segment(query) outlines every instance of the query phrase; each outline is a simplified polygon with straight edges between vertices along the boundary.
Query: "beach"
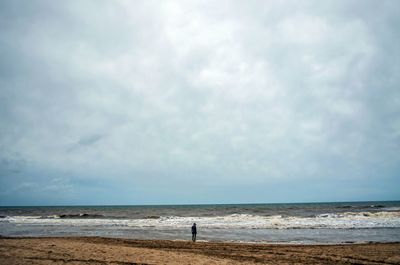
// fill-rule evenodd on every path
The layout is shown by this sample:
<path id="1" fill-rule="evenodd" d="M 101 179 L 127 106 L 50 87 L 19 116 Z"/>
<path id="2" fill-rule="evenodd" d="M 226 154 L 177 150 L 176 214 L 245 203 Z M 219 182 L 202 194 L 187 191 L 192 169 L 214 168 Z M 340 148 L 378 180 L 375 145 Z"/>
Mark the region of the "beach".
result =
<path id="1" fill-rule="evenodd" d="M 283 0 L 229 1 L 177 0 L 160 1 L 116 0 L 0 0 L 0 265 L 31 264 L 400 264 L 400 48 L 400 0 Z"/>
<path id="2" fill-rule="evenodd" d="M 0 264 L 170 264 L 400 264 L 400 202 L 319 203 L 299 204 L 243 204 L 221 205 L 173 205 L 151 206 L 64 206 L 42 207 L 0 207 Z M 194 222 L 198 228 L 197 242 L 192 244 L 190 228 Z"/>
<path id="3" fill-rule="evenodd" d="M 0 264 L 123 264 L 400 264 L 400 243 L 380 243 L 313 245 L 237 243 L 223 242 L 199 242 L 193 243 L 189 241 L 117 239 L 118 238 L 90 237 L 1 237 L 0 242 Z"/>

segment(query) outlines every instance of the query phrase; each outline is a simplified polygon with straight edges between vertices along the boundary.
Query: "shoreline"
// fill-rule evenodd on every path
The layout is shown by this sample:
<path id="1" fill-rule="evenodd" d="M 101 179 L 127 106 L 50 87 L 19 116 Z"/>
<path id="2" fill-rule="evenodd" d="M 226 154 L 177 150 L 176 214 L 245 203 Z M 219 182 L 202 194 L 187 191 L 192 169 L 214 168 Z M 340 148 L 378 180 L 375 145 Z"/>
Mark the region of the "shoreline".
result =
<path id="1" fill-rule="evenodd" d="M 400 244 L 400 239 L 397 241 L 354 241 L 332 242 L 303 242 L 299 241 L 293 242 L 258 241 L 247 241 L 225 240 L 211 240 L 197 239 L 195 242 L 199 244 L 204 243 L 229 244 L 258 245 L 285 246 L 330 246 L 353 245 L 358 245 L 381 244 Z M 50 236 L 49 235 L 43 236 L 24 236 L 26 235 L 18 236 L 4 236 L 0 234 L 0 240 L 3 239 L 62 239 L 66 238 L 77 239 L 91 239 L 95 238 L 102 239 L 113 239 L 126 241 L 126 240 L 147 242 L 148 241 L 184 242 L 188 242 L 192 243 L 188 235 L 188 240 L 182 239 L 157 239 L 151 238 L 147 239 L 137 238 L 110 236 L 109 237 L 103 236 L 88 236 L 84 235 L 80 236 L 73 235 L 69 236 L 69 235 L 62 236 L 58 235 Z"/>
<path id="2" fill-rule="evenodd" d="M 251 243 L 217 241 L 201 242 L 192 243 L 191 241 L 177 240 L 152 240 L 99 237 L 85 237 L 68 236 L 64 237 L 0 237 L 0 264 L 62 264 L 66 262 L 76 264 L 400 264 L 400 242 L 386 243 L 368 242 L 362 243 L 324 244 L 297 244 Z"/>

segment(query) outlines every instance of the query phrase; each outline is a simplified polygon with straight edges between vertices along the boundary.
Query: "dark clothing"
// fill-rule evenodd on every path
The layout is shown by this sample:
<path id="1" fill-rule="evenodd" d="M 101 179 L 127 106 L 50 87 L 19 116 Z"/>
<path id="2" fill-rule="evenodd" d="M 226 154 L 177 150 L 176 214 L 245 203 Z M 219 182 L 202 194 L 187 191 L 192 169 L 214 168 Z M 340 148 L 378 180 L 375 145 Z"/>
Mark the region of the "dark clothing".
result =
<path id="1" fill-rule="evenodd" d="M 195 242 L 196 240 L 197 230 L 196 225 L 194 225 L 191 227 L 192 235 L 192 241 Z"/>

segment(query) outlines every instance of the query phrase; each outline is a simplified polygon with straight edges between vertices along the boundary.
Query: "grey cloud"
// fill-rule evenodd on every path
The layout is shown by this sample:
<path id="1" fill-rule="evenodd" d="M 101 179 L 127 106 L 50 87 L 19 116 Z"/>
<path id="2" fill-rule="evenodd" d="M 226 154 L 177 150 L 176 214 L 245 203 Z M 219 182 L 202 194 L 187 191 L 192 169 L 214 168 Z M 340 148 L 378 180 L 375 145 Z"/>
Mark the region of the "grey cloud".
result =
<path id="1" fill-rule="evenodd" d="M 101 135 L 92 135 L 90 136 L 81 138 L 78 142 L 79 145 L 85 145 L 83 146 L 90 145 L 91 145 L 95 143 L 100 140 L 103 136 Z"/>
<path id="2" fill-rule="evenodd" d="M 71 145 L 67 150 L 70 151 L 74 151 L 80 148 L 88 147 L 95 144 L 97 142 L 101 140 L 104 136 L 102 135 L 96 134 L 92 134 L 94 135 L 91 135 L 83 137 L 80 138 L 79 141 Z"/>
<path id="3" fill-rule="evenodd" d="M 335 178 L 350 179 L 353 185 L 362 180 L 391 179 L 387 185 L 399 184 L 398 175 L 400 134 L 399 105 L 399 52 L 395 44 L 399 41 L 398 1 L 304 1 L 248 1 L 210 1 L 124 2 L 70 1 L 66 2 L 34 1 L 22 3 L 4 0 L 1 4 L 0 69 L 0 136 L 1 157 L 9 161 L 9 154 L 18 152 L 27 163 L 26 167 L 61 175 L 68 171 L 76 182 L 119 182 L 132 184 L 151 190 L 149 179 L 163 181 L 173 190 L 173 185 L 190 185 L 194 178 L 218 186 L 228 182 L 240 186 L 247 182 L 266 186 L 277 181 L 303 183 L 313 181 L 330 183 Z M 12 186 L 10 178 L 3 177 L 3 185 Z M 19 182 L 32 182 L 27 173 Z"/>

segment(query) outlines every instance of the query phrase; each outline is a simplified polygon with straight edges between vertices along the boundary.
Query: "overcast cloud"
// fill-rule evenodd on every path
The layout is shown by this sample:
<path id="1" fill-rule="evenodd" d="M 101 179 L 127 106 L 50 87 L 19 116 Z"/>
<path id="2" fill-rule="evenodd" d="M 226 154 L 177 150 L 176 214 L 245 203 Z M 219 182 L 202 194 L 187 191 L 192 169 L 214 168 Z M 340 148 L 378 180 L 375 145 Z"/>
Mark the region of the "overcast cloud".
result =
<path id="1" fill-rule="evenodd" d="M 126 204 L 207 203 L 384 200 L 400 200 L 400 1 L 101 1 L 34 1 L 0 1 L 0 205 L 31 204 Z"/>

